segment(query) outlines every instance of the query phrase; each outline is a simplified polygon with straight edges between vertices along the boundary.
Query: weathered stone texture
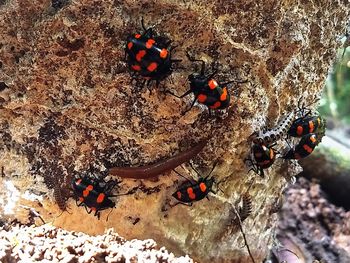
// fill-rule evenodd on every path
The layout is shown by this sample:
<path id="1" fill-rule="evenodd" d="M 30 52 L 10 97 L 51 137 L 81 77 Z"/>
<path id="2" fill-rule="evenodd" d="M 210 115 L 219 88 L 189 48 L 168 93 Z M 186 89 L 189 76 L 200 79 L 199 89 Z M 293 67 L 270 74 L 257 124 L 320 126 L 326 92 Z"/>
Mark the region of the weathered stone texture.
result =
<path id="1" fill-rule="evenodd" d="M 217 159 L 221 161 L 214 173 L 224 192 L 195 204 L 191 207 L 179 206 L 166 211 L 162 210 L 175 188 L 174 182 L 183 180 L 171 172 L 153 181 L 123 180 L 119 193 L 135 188 L 135 195 L 119 197 L 117 207 L 105 222 L 107 211 L 99 221 L 76 206 L 70 198 L 68 203 L 70 214 L 64 213 L 58 218 L 59 208 L 46 200 L 43 207 L 35 206 L 47 221 L 55 219 L 54 224 L 67 229 L 83 231 L 92 234 L 102 233 L 105 228 L 113 226 L 119 234 L 127 238 L 152 238 L 178 253 L 186 253 L 202 262 L 232 262 L 247 257 L 240 232 L 236 232 L 226 239 L 222 238 L 228 214 L 229 203 L 235 203 L 253 181 L 250 192 L 254 200 L 254 213 L 243 223 L 256 260 L 263 258 L 271 239 L 270 234 L 275 218 L 270 216 L 269 210 L 287 181 L 272 169 L 267 178 L 261 179 L 252 173 L 248 174 L 243 162 L 249 151 L 248 135 L 265 125 L 266 116 L 273 124 L 285 113 L 295 108 L 300 97 L 302 102 L 307 104 L 319 96 L 330 65 L 334 58 L 339 36 L 343 34 L 349 17 L 349 2 L 328 0 L 314 1 L 232 1 L 228 0 L 208 1 L 91 1 L 23 1 L 8 0 L 0 2 L 0 139 L 1 165 L 6 180 L 12 179 L 22 191 L 28 190 L 41 194 L 45 192 L 51 197 L 52 189 L 55 184 L 61 186 L 63 197 L 70 196 L 70 182 L 73 177 L 91 173 L 102 176 L 110 166 L 140 165 L 168 157 L 193 145 L 202 138 L 210 137 L 209 144 L 193 162 L 202 171 L 206 173 Z M 156 31 L 169 37 L 177 47 L 173 57 L 183 60 L 169 79 L 161 84 L 160 88 L 140 89 L 130 83 L 130 77 L 123 61 L 125 40 L 128 34 L 141 31 L 140 17 L 145 19 L 146 25 L 155 27 Z M 196 107 L 184 116 L 180 114 L 191 103 L 191 96 L 181 100 L 166 94 L 165 89 L 181 94 L 188 89 L 187 75 L 193 72 L 193 66 L 185 57 L 186 50 L 209 63 L 217 62 L 221 65 L 217 80 L 250 80 L 245 84 L 232 86 L 231 92 L 239 97 L 232 97 L 231 108 L 210 118 L 203 107 Z M 136 218 L 141 218 L 137 224 L 132 224 Z"/>
<path id="2" fill-rule="evenodd" d="M 175 257 L 174 254 L 168 252 L 165 247 L 157 248 L 157 244 L 151 239 L 141 241 L 136 239 L 128 241 L 120 237 L 111 229 L 107 230 L 103 235 L 93 236 L 89 236 L 80 232 L 71 232 L 48 225 L 38 227 L 18 226 L 14 225 L 9 229 L 0 229 L 0 237 L 1 243 L 0 260 L 5 263 L 10 262 L 80 262 L 84 263 L 97 262 L 115 263 L 132 262 L 153 262 L 176 263 L 194 263 L 188 256 L 182 257 Z"/>

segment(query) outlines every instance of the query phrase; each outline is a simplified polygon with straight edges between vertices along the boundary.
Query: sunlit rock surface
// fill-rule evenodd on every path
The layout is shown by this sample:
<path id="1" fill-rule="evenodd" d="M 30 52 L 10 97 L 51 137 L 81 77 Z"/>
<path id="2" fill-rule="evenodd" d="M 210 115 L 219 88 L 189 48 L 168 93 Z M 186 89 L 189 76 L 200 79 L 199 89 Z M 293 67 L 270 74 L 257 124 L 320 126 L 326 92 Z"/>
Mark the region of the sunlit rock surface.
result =
<path id="1" fill-rule="evenodd" d="M 260 262 L 265 255 L 272 238 L 271 233 L 276 218 L 269 213 L 287 183 L 284 178 L 292 175 L 270 169 L 263 180 L 246 168 L 243 161 L 249 154 L 250 146 L 247 140 L 250 134 L 265 125 L 274 125 L 282 115 L 296 108 L 298 102 L 309 105 L 319 97 L 328 69 L 334 58 L 339 36 L 343 34 L 349 14 L 348 1 L 209 1 L 26 1 L 0 0 L 0 144 L 1 190 L 3 202 L 1 210 L 2 218 L 28 223 L 28 209 L 35 209 L 45 221 L 69 230 L 81 231 L 92 235 L 100 234 L 112 226 L 122 237 L 143 239 L 152 238 L 178 255 L 188 254 L 193 258 L 202 262 L 244 262 L 248 256 L 238 227 L 228 236 L 229 210 L 248 189 L 253 199 L 253 214 L 243 222 L 247 237 L 256 260 Z M 171 171 L 151 181 L 124 179 L 113 194 L 122 193 L 134 188 L 135 194 L 114 198 L 118 203 L 106 222 L 108 211 L 103 211 L 100 220 L 76 205 L 71 196 L 71 179 L 85 174 L 104 177 L 110 167 L 148 164 L 168 157 L 185 150 L 206 137 L 210 138 L 207 146 L 192 162 L 205 176 L 216 161 L 220 161 L 213 173 L 223 191 L 188 207 L 180 205 L 170 209 L 168 203 L 175 202 L 171 196 L 182 179 Z M 142 32 L 141 17 L 159 33 L 171 39 L 176 47 L 173 57 L 182 60 L 168 80 L 162 82 L 160 87 L 138 88 L 132 83 L 124 61 L 125 38 L 131 33 Z M 196 106 L 182 117 L 181 112 L 187 109 L 193 99 L 192 95 L 180 100 L 166 93 L 166 89 L 181 95 L 188 89 L 187 76 L 196 70 L 186 57 L 186 51 L 206 61 L 210 72 L 212 63 L 220 64 L 217 81 L 248 80 L 246 84 L 230 85 L 232 99 L 230 109 L 210 116 L 204 107 Z M 189 177 L 196 177 L 195 172 L 187 165 L 177 170 Z M 63 208 L 67 206 L 68 212 L 61 213 L 56 201 Z M 12 207 L 4 207 L 11 201 L 15 202 Z"/>
<path id="2" fill-rule="evenodd" d="M 94 262 L 108 262 L 112 263 L 133 262 L 151 262 L 194 263 L 188 256 L 178 258 L 164 248 L 157 248 L 157 244 L 152 240 L 149 239 L 144 241 L 136 240 L 127 241 L 119 236 L 111 229 L 102 235 L 92 237 L 80 232 L 70 232 L 47 225 L 38 227 L 18 226 L 14 225 L 6 229 L 0 229 L 0 237 L 1 245 L 0 258 L 1 262 L 15 262 L 19 261 L 24 262 L 81 262 L 85 263 Z"/>

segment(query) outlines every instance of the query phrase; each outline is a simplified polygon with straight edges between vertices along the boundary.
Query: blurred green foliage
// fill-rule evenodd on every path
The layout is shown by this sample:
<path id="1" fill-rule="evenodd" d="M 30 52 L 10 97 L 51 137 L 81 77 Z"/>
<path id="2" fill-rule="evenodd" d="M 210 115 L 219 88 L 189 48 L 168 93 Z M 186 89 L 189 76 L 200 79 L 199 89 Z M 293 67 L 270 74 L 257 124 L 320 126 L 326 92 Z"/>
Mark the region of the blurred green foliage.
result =
<path id="1" fill-rule="evenodd" d="M 329 75 L 327 79 L 323 96 L 319 110 L 322 115 L 332 117 L 335 119 L 350 125 L 350 46 L 348 46 L 344 51 L 344 47 L 338 50 L 337 58 L 332 70 Z M 344 40 L 344 46 L 350 45 L 350 36 Z"/>

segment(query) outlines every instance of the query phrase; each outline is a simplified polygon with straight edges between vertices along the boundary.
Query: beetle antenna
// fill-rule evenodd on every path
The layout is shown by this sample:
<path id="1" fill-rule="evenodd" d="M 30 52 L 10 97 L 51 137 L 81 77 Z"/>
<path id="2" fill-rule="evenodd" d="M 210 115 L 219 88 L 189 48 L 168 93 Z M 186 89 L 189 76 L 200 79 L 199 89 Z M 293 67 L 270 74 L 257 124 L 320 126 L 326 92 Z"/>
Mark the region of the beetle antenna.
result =
<path id="1" fill-rule="evenodd" d="M 200 59 L 196 59 L 192 56 L 190 55 L 188 51 L 186 53 L 187 58 L 192 62 L 201 62 L 201 73 L 199 74 L 204 75 L 205 73 L 205 61 Z"/>
<path id="2" fill-rule="evenodd" d="M 213 166 L 210 172 L 205 178 L 209 178 L 212 173 L 214 170 L 218 162 L 219 161 L 216 161 Z"/>
<path id="3" fill-rule="evenodd" d="M 142 16 L 141 20 L 141 24 L 144 31 L 146 32 L 147 30 L 144 24 L 144 17 Z"/>
<path id="4" fill-rule="evenodd" d="M 172 170 L 178 175 L 184 178 L 188 181 L 192 183 L 192 181 L 188 178 L 181 174 L 177 171 L 174 169 Z"/>
<path id="5" fill-rule="evenodd" d="M 190 165 L 193 170 L 197 173 L 199 179 L 200 178 L 202 177 L 200 173 L 199 173 L 197 169 L 196 170 L 190 161 L 189 163 Z"/>
<path id="6" fill-rule="evenodd" d="M 195 98 L 191 104 L 190 108 L 189 108 L 180 114 L 183 116 L 192 109 L 197 100 L 197 97 L 196 100 Z"/>

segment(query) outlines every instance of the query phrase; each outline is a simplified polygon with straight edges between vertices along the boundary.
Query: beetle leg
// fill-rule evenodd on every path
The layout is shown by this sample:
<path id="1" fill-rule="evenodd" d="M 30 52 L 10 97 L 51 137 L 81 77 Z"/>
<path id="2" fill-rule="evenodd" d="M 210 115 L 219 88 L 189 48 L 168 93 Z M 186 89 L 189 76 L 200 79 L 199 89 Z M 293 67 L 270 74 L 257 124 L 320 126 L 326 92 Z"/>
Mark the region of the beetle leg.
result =
<path id="1" fill-rule="evenodd" d="M 100 220 L 100 211 L 97 209 L 95 212 L 94 216 L 97 216 L 98 220 Z M 92 211 L 92 210 L 91 209 L 91 211 Z"/>
<path id="2" fill-rule="evenodd" d="M 194 203 L 188 203 L 180 202 L 175 203 L 177 204 L 171 205 L 171 209 L 172 208 L 180 204 L 181 205 L 183 205 L 191 207 L 193 204 Z"/>
<path id="3" fill-rule="evenodd" d="M 147 30 L 144 24 L 144 18 L 142 15 L 141 20 L 141 24 L 144 31 L 148 31 Z"/>
<path id="4" fill-rule="evenodd" d="M 141 20 L 141 24 L 144 31 L 143 36 L 146 36 L 153 37 L 153 31 L 152 27 L 151 27 L 147 29 L 144 24 L 144 19 L 142 16 Z"/>
<path id="5" fill-rule="evenodd" d="M 223 86 L 225 86 L 232 83 L 241 84 L 249 82 L 248 79 L 246 80 L 242 80 L 238 81 L 234 80 L 223 83 L 220 84 Z"/>
<path id="6" fill-rule="evenodd" d="M 188 95 L 192 92 L 191 88 L 190 90 L 186 91 L 183 95 L 179 96 L 170 91 L 166 91 L 166 93 L 168 93 L 178 98 L 182 98 Z"/>
<path id="7" fill-rule="evenodd" d="M 191 162 L 189 162 L 189 163 L 191 167 L 196 173 L 198 176 L 198 178 L 201 178 L 202 177 L 200 173 L 194 168 Z"/>
<path id="8" fill-rule="evenodd" d="M 259 168 L 259 175 L 261 178 L 265 178 L 265 174 L 263 168 Z"/>
<path id="9" fill-rule="evenodd" d="M 165 48 L 168 48 L 172 42 L 171 40 L 168 40 L 164 45 Z M 170 48 L 170 52 L 178 47 L 176 46 L 174 46 Z"/>
<path id="10" fill-rule="evenodd" d="M 210 172 L 205 178 L 205 179 L 210 177 L 210 176 L 214 170 L 218 162 L 219 161 L 216 161 L 213 166 Z"/>
<path id="11" fill-rule="evenodd" d="M 78 200 L 76 200 L 76 205 L 79 207 L 84 205 L 84 202 L 78 203 Z"/>
<path id="12" fill-rule="evenodd" d="M 213 78 L 214 76 L 215 75 L 216 75 L 218 71 L 216 68 L 208 78 L 209 80 Z"/>
<path id="13" fill-rule="evenodd" d="M 205 61 L 203 60 L 198 59 L 194 59 L 187 51 L 186 54 L 186 55 L 188 59 L 192 62 L 201 62 L 201 73 L 199 74 L 204 75 L 205 71 Z"/>
<path id="14" fill-rule="evenodd" d="M 126 63 L 127 59 L 126 60 L 127 57 L 127 50 L 125 48 L 124 56 L 124 60 Z"/>
<path id="15" fill-rule="evenodd" d="M 154 81 L 156 81 L 156 89 L 158 90 L 159 89 L 160 81 L 158 79 Z"/>
<path id="16" fill-rule="evenodd" d="M 189 109 L 188 109 L 181 114 L 182 115 L 184 115 L 193 108 L 194 105 L 197 100 L 198 99 L 194 99 Z"/>
<path id="17" fill-rule="evenodd" d="M 105 186 L 103 190 L 104 193 L 109 193 L 114 189 L 117 184 L 118 183 L 114 180 L 109 180 L 111 181 L 106 182 Z"/>

